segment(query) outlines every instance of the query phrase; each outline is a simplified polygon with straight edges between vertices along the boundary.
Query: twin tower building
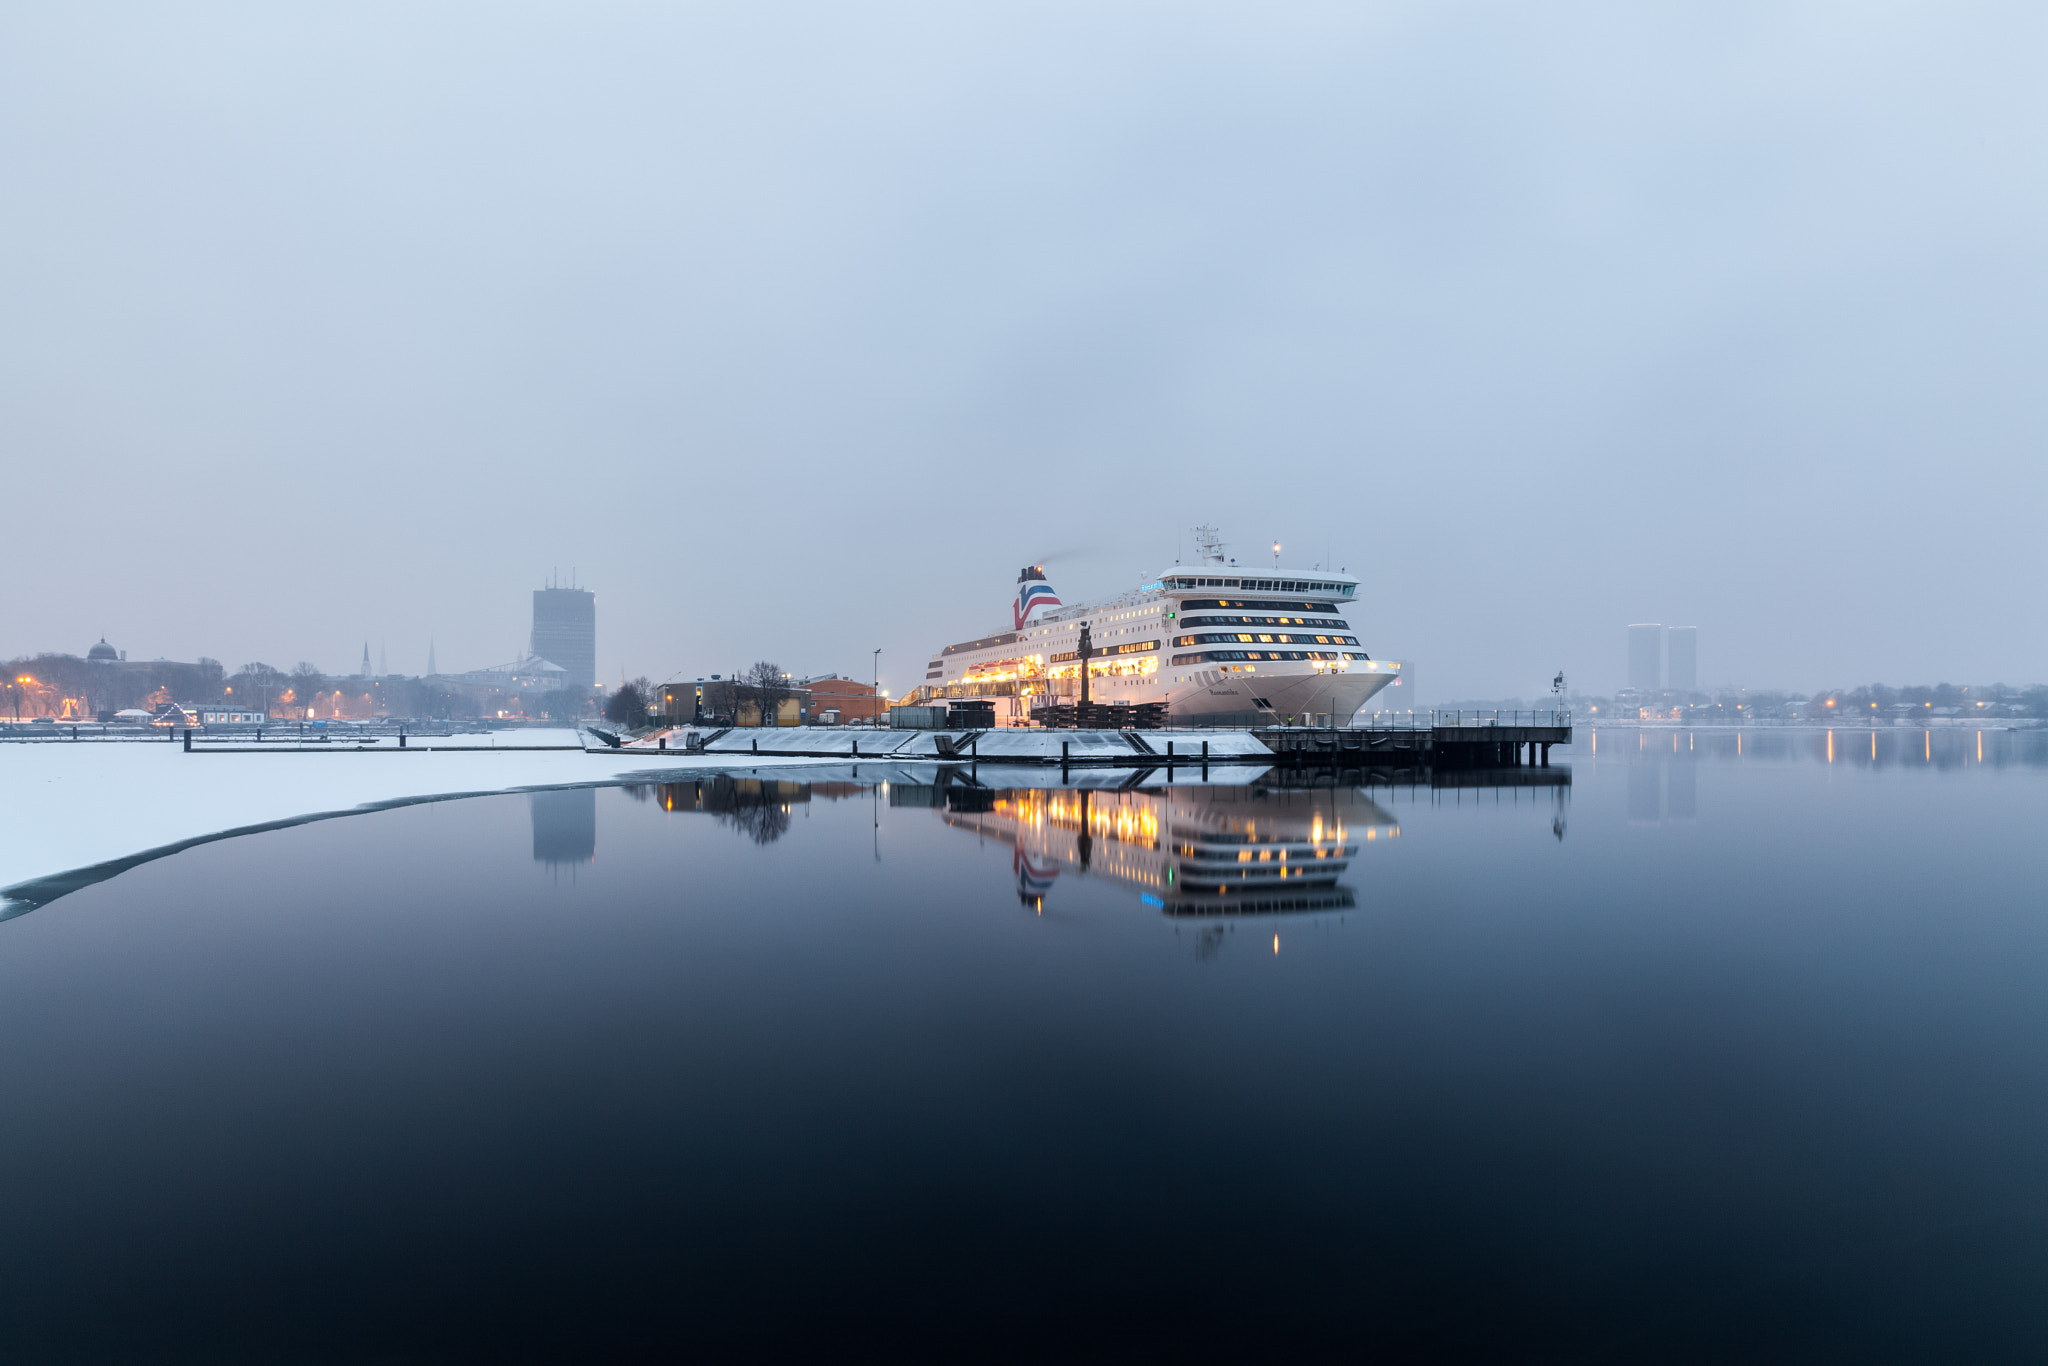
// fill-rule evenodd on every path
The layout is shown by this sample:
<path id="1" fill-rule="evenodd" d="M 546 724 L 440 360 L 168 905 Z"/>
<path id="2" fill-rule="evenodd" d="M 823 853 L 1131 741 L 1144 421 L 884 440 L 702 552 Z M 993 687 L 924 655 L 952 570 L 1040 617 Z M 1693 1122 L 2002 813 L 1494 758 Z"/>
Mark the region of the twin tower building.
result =
<path id="1" fill-rule="evenodd" d="M 1628 664 L 1628 686 L 1639 692 L 1673 691 L 1690 693 L 1698 690 L 1697 649 L 1697 627 L 1665 627 L 1659 623 L 1629 625 Z"/>

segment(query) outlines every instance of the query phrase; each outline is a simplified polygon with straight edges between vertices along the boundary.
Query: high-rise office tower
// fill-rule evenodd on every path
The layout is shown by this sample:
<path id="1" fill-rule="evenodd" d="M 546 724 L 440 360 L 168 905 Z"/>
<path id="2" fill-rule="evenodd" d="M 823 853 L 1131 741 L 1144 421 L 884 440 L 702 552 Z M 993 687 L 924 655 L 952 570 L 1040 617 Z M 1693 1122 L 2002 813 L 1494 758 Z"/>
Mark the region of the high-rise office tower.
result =
<path id="1" fill-rule="evenodd" d="M 1662 686 L 1663 627 L 1659 624 L 1631 624 L 1628 628 L 1628 686 L 1642 692 L 1657 692 Z"/>
<path id="2" fill-rule="evenodd" d="M 1671 627 L 1668 636 L 1667 680 L 1669 688 L 1675 691 L 1690 693 L 1698 689 L 1697 653 L 1697 627 Z"/>
<path id="3" fill-rule="evenodd" d="M 534 591 L 531 653 L 557 665 L 566 671 L 565 686 L 589 689 L 595 685 L 595 618 L 594 593 L 584 589 L 551 587 Z"/>

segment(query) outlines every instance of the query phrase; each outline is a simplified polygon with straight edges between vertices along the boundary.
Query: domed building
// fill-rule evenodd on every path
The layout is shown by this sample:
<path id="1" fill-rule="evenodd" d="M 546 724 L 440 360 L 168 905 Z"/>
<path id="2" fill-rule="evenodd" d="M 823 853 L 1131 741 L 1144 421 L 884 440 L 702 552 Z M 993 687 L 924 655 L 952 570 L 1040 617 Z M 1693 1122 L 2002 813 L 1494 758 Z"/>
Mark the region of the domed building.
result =
<path id="1" fill-rule="evenodd" d="M 113 647 L 102 637 L 99 642 L 90 648 L 86 657 L 87 663 L 116 663 L 120 661 L 120 652 Z"/>

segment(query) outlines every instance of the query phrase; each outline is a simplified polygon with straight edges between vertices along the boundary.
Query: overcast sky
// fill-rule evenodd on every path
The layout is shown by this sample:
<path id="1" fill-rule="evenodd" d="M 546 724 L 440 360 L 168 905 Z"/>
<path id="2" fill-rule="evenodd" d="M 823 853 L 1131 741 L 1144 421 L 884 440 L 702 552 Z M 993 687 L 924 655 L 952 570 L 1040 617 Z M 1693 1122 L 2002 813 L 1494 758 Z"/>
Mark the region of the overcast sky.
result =
<path id="1" fill-rule="evenodd" d="M 355 668 L 365 639 L 400 672 L 481 667 L 524 650 L 532 590 L 558 567 L 598 591 L 600 676 L 719 673 L 757 659 L 864 676 L 879 645 L 885 685 L 914 687 L 929 649 L 1006 623 L 1017 567 L 1038 558 L 1070 603 L 1155 576 L 1211 520 L 1243 556 L 1349 567 L 1366 580 L 1353 620 L 1374 655 L 1415 661 L 1424 699 L 1539 693 L 1559 667 L 1589 690 L 1623 683 L 1628 622 L 1697 624 L 1704 682 L 1773 686 L 2047 679 L 2048 352 L 2048 11 L 2037 5 L 1104 5 L 10 5 L 0 12 L 0 412 L 7 557 L 0 655 L 110 642 L 143 656 Z"/>

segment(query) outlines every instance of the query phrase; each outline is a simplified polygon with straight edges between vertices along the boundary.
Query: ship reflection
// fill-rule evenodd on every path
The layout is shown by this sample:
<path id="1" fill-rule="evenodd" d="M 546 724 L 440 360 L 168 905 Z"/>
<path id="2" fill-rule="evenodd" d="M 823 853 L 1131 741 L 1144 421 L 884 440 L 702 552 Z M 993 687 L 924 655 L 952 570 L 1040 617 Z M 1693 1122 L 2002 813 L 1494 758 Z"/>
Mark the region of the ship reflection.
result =
<path id="1" fill-rule="evenodd" d="M 1399 836 L 1399 824 L 1384 809 L 1355 790 L 1277 791 L 1254 787 L 1187 786 L 1135 790 L 946 788 L 940 818 L 950 827 L 1010 844 L 1017 895 L 1025 908 L 1041 914 L 1062 873 L 1105 878 L 1139 890 L 1141 902 L 1172 918 L 1246 916 L 1343 910 L 1355 906 L 1354 892 L 1339 882 L 1362 843 Z"/>
<path id="2" fill-rule="evenodd" d="M 1064 875 L 1103 878 L 1135 889 L 1141 902 L 1172 918 L 1235 917 L 1350 909 L 1356 897 L 1340 880 L 1363 843 L 1399 837 L 1400 825 L 1386 810 L 1353 787 L 1294 789 L 1264 775 L 1234 783 L 1179 786 L 988 787 L 959 769 L 921 770 L 866 767 L 806 782 L 721 774 L 685 781 L 627 785 L 628 795 L 672 813 L 706 813 L 758 844 L 774 843 L 790 830 L 793 811 L 814 800 L 881 799 L 892 811 L 929 810 L 950 828 L 1011 846 L 1014 890 L 1023 907 L 1040 914 Z M 1103 773 L 1102 778 L 1128 784 L 1129 775 Z"/>

